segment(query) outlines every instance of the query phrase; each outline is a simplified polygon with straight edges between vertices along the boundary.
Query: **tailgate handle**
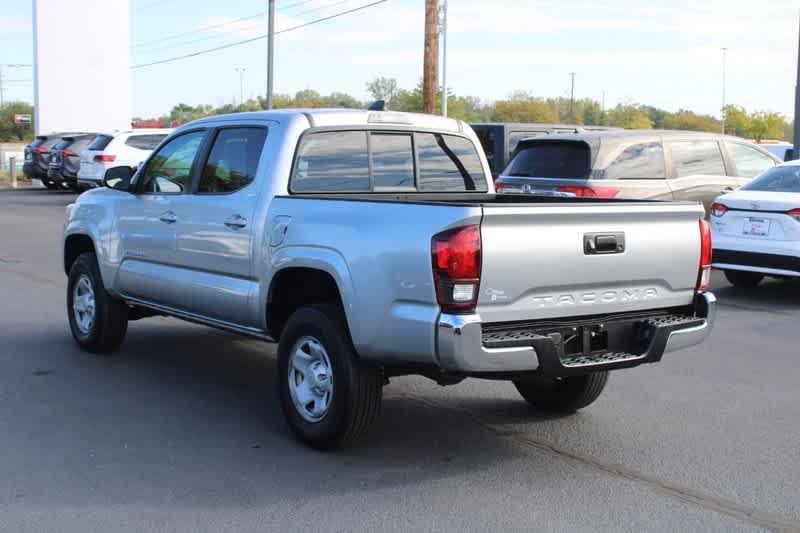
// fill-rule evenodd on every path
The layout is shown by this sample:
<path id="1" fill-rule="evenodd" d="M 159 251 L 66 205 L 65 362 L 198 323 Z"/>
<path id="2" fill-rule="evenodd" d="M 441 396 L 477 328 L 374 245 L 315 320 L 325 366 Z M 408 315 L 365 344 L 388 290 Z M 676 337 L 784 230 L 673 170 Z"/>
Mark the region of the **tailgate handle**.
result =
<path id="1" fill-rule="evenodd" d="M 621 232 L 616 233 L 588 233 L 584 235 L 584 253 L 588 255 L 599 254 L 612 254 L 625 252 L 625 235 Z"/>

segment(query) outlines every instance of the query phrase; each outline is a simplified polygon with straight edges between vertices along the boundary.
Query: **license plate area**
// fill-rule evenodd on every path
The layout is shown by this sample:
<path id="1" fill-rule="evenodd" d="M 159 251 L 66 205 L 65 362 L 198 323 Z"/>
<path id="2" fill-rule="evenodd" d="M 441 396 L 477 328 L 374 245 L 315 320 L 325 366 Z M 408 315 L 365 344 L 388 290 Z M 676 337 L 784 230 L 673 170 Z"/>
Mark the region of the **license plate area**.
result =
<path id="1" fill-rule="evenodd" d="M 761 218 L 751 217 L 743 220 L 742 233 L 743 235 L 756 236 L 768 236 L 770 231 L 771 222 L 769 219 Z"/>

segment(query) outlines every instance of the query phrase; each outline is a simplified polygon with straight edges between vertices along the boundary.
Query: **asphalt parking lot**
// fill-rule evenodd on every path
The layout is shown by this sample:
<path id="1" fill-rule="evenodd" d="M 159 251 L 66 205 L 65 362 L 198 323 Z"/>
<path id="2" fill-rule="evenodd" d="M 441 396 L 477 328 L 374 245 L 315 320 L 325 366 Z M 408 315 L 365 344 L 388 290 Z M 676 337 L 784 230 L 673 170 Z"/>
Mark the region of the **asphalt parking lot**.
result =
<path id="1" fill-rule="evenodd" d="M 714 284 L 720 304 L 717 326 L 707 344 L 666 356 L 662 363 L 613 373 L 604 395 L 591 407 L 572 417 L 549 418 L 530 410 L 510 384 L 475 380 L 444 388 L 422 378 L 401 378 L 385 388 L 384 414 L 370 441 L 361 447 L 327 454 L 307 450 L 290 437 L 275 399 L 275 359 L 272 345 L 164 317 L 133 322 L 121 351 L 111 358 L 81 353 L 72 342 L 66 322 L 60 236 L 65 206 L 75 197 L 71 193 L 31 189 L 0 192 L 0 503 L 0 531 L 34 531 L 405 530 L 682 531 L 800 530 L 800 350 L 798 346 L 800 283 L 770 281 L 750 292 L 731 289 L 717 273 Z"/>

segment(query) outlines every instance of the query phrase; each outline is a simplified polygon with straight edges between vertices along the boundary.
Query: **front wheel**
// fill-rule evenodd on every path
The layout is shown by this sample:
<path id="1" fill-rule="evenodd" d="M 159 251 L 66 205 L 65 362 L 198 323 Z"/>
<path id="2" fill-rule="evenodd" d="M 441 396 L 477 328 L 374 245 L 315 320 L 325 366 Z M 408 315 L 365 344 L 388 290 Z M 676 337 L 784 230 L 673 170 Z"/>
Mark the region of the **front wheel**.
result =
<path id="1" fill-rule="evenodd" d="M 594 402 L 600 395 L 604 389 L 608 380 L 608 371 L 602 371 L 585 375 L 556 378 L 539 376 L 513 381 L 514 385 L 526 401 L 536 409 L 553 413 L 570 413 L 587 406 Z"/>
<path id="2" fill-rule="evenodd" d="M 345 319 L 337 305 L 323 304 L 299 308 L 290 318 L 280 338 L 278 349 L 278 375 L 281 406 L 290 428 L 298 438 L 311 447 L 319 449 L 329 449 L 354 442 L 364 435 L 377 419 L 380 412 L 382 396 L 382 379 L 380 369 L 363 365 L 357 358 L 348 335 Z"/>
<path id="3" fill-rule="evenodd" d="M 119 347 L 126 334 L 128 322 L 128 309 L 125 303 L 111 296 L 103 285 L 95 255 L 91 253 L 83 253 L 73 263 L 70 270 L 67 289 L 67 310 L 71 332 L 77 344 L 86 351 L 97 353 L 109 353 Z"/>
<path id="4" fill-rule="evenodd" d="M 724 270 L 724 274 L 727 280 L 734 286 L 738 288 L 754 288 L 762 281 L 765 276 L 766 275 L 755 272 L 731 270 Z"/>

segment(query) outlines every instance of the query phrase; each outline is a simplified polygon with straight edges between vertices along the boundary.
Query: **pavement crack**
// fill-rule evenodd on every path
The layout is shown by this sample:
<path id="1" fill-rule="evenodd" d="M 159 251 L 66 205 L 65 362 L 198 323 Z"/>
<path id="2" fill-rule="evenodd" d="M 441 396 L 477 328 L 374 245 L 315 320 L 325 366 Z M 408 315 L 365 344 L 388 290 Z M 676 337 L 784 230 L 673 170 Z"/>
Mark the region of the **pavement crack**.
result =
<path id="1" fill-rule="evenodd" d="M 570 463 L 588 467 L 608 475 L 625 479 L 645 486 L 661 494 L 703 509 L 727 515 L 761 528 L 784 532 L 800 532 L 800 523 L 787 517 L 766 511 L 673 482 L 660 479 L 625 466 L 606 462 L 594 457 L 560 447 L 552 443 L 537 439 L 502 424 L 494 424 L 468 409 L 447 404 L 411 393 L 402 393 L 398 395 L 430 407 L 447 410 L 461 414 L 475 423 L 516 446 L 545 453 Z"/>

